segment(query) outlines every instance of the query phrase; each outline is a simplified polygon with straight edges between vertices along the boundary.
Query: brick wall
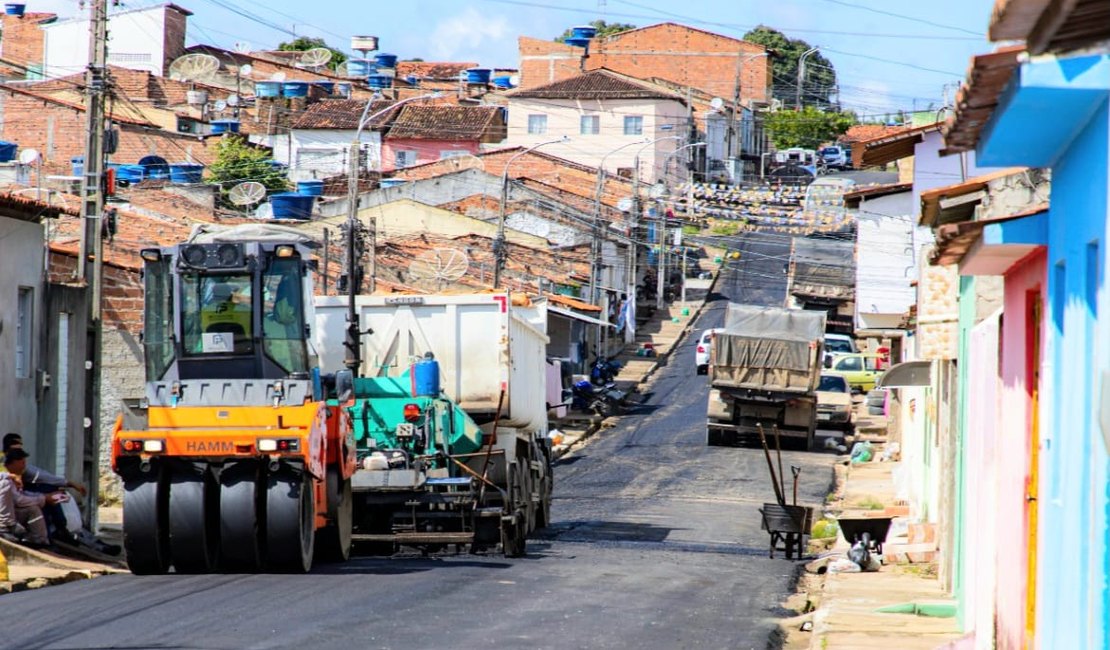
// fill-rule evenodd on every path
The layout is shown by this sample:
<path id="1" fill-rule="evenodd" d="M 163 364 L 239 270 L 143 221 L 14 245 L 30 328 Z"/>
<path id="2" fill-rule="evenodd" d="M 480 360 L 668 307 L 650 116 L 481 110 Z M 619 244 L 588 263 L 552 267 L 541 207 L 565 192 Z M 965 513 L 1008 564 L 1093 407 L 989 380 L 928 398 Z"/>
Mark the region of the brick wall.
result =
<path id="1" fill-rule="evenodd" d="M 187 16 L 171 4 L 164 13 L 164 48 L 163 75 L 168 74 L 169 65 L 177 58 L 185 54 L 185 44 L 187 25 Z"/>
<path id="2" fill-rule="evenodd" d="M 45 13 L 27 13 L 22 16 L 0 15 L 0 29 L 3 33 L 0 37 L 0 57 L 14 65 L 12 71 L 14 77 L 23 78 L 20 67 L 36 67 L 41 71 L 44 49 L 44 35 L 40 25 L 45 21 L 52 19 L 56 15 Z"/>
<path id="3" fill-rule="evenodd" d="M 642 79 L 656 77 L 699 89 L 714 96 L 730 99 L 735 93 L 738 56 L 742 56 L 741 98 L 744 103 L 751 101 L 764 102 L 768 100 L 769 64 L 767 57 L 748 56 L 765 51 L 759 45 L 697 29 L 671 23 L 664 23 L 592 41 L 584 65 L 577 58 L 584 50 L 557 43 L 524 37 L 519 39 L 521 87 L 531 87 L 570 77 L 583 71 L 605 68 Z"/>
<path id="4" fill-rule="evenodd" d="M 499 213 L 500 202 L 498 198 L 483 194 L 475 194 L 458 200 L 442 204 L 437 207 L 471 217 L 484 220 L 496 217 Z"/>

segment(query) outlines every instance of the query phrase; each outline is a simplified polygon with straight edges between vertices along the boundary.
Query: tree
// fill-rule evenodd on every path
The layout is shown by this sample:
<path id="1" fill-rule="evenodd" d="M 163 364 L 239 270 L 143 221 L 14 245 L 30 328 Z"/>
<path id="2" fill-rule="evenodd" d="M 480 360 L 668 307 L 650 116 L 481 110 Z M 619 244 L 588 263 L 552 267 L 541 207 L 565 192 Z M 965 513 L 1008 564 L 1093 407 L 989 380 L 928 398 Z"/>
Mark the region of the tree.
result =
<path id="1" fill-rule="evenodd" d="M 274 165 L 269 151 L 251 146 L 242 136 L 225 135 L 216 146 L 216 160 L 210 165 L 208 182 L 220 186 L 222 204 L 230 205 L 226 195 L 235 184 L 246 181 L 253 181 L 261 183 L 271 192 L 286 191 L 289 187 L 285 172 Z"/>
<path id="2" fill-rule="evenodd" d="M 600 19 L 589 22 L 589 25 L 597 29 L 596 37 L 600 38 L 610 36 L 625 31 L 638 28 L 636 25 L 621 23 L 609 23 Z M 557 42 L 563 42 L 572 36 L 572 28 L 568 28 L 564 33 L 554 39 Z"/>
<path id="3" fill-rule="evenodd" d="M 292 41 L 280 43 L 278 47 L 278 51 L 305 51 L 316 48 L 325 48 L 332 52 L 332 56 L 327 65 L 328 68 L 334 70 L 348 58 L 344 53 L 328 45 L 323 38 L 316 38 L 301 36 Z"/>
<path id="4" fill-rule="evenodd" d="M 811 106 L 806 106 L 801 111 L 783 110 L 766 113 L 765 127 L 775 147 L 779 150 L 794 147 L 813 149 L 827 142 L 834 141 L 859 121 L 853 112 L 823 111 Z"/>
<path id="5" fill-rule="evenodd" d="M 782 101 L 784 106 L 794 107 L 797 97 L 799 58 L 813 46 L 801 39 L 789 39 L 781 31 L 761 25 L 746 33 L 743 40 L 761 45 L 771 51 L 772 97 Z M 813 106 L 823 109 L 836 108 L 831 97 L 836 93 L 837 77 L 833 64 L 818 51 L 807 57 L 801 97 L 803 106 Z"/>

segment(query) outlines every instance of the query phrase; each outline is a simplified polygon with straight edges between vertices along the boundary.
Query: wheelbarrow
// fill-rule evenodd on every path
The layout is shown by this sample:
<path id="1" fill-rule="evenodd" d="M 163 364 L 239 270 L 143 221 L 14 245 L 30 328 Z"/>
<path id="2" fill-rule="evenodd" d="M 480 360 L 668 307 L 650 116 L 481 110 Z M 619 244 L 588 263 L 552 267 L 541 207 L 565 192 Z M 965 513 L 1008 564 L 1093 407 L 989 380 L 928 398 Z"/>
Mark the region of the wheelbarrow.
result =
<path id="1" fill-rule="evenodd" d="M 882 547 L 891 526 L 892 516 L 880 517 L 839 518 L 837 522 L 847 541 L 851 544 L 862 542 L 872 553 L 882 554 Z"/>
<path id="2" fill-rule="evenodd" d="M 761 528 L 769 532 L 771 537 L 769 557 L 773 559 L 776 550 L 784 550 L 787 559 L 801 558 L 803 554 L 804 536 L 809 534 L 812 527 L 813 508 L 805 506 L 787 505 L 776 503 L 764 503 L 763 507 L 759 509 L 762 517 Z"/>

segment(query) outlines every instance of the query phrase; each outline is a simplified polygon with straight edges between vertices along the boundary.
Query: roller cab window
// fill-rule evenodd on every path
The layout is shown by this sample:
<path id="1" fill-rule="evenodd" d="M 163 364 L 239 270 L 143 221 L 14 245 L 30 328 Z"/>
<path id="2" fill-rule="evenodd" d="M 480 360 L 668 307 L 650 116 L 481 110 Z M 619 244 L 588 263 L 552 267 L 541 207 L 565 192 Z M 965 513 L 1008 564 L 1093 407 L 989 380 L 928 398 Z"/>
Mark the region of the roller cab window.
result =
<path id="1" fill-rule="evenodd" d="M 182 295 L 181 312 L 183 316 L 183 347 L 185 355 L 234 354 L 252 353 L 254 336 L 252 324 L 251 291 L 251 278 L 249 274 L 220 275 L 183 274 L 181 279 Z"/>
<path id="2" fill-rule="evenodd" d="M 305 340 L 305 323 L 302 287 L 301 260 L 292 258 L 273 258 L 262 276 L 263 298 L 262 312 L 264 350 L 267 356 L 289 373 L 308 372 L 308 352 Z"/>

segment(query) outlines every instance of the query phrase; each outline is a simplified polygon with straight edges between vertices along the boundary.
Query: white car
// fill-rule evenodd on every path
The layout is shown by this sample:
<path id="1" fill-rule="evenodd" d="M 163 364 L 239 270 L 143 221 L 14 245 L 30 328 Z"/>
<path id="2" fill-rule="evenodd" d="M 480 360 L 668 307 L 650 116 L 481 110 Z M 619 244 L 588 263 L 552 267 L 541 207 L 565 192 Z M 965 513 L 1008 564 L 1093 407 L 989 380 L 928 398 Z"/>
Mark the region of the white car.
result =
<path id="1" fill-rule="evenodd" d="M 698 340 L 695 353 L 696 365 L 696 372 L 700 375 L 707 374 L 713 335 L 723 330 L 723 328 L 714 328 L 703 331 Z"/>

